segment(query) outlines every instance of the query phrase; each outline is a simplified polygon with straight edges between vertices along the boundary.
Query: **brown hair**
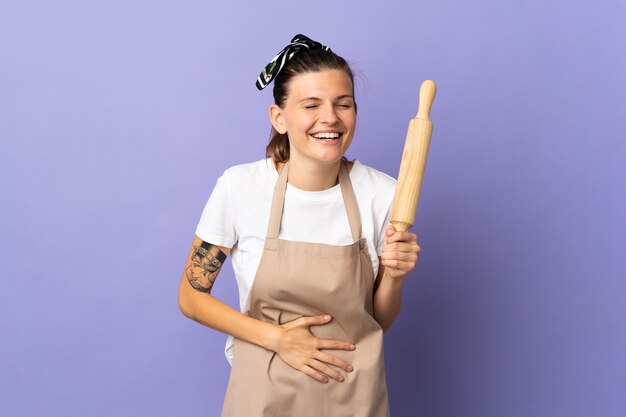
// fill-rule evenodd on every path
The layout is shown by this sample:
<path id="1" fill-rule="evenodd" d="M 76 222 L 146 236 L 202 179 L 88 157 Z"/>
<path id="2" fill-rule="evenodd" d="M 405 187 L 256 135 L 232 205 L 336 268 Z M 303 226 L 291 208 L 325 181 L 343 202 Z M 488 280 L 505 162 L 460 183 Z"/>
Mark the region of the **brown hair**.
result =
<path id="1" fill-rule="evenodd" d="M 350 79 L 354 96 L 354 77 L 353 72 L 346 60 L 331 51 L 319 49 L 312 49 L 296 53 L 293 57 L 282 69 L 274 80 L 273 94 L 274 98 L 274 103 L 282 109 L 285 105 L 288 94 L 288 88 L 290 80 L 295 76 L 305 73 L 318 72 L 335 69 L 344 71 Z M 266 148 L 266 157 L 271 157 L 274 162 L 285 162 L 289 160 L 290 152 L 289 142 L 287 133 L 282 134 L 275 130 L 272 125 L 271 129 L 269 142 Z M 355 100 L 355 113 L 357 108 Z"/>

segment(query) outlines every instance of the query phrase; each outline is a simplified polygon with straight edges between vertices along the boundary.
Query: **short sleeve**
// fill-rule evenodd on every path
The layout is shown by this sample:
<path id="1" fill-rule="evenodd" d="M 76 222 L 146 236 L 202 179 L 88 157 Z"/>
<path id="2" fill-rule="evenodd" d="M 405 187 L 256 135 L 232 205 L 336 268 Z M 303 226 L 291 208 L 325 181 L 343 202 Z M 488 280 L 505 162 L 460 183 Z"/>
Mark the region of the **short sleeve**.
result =
<path id="1" fill-rule="evenodd" d="M 233 207 L 228 178 L 223 174 L 217 181 L 215 186 L 206 204 L 196 229 L 196 235 L 204 241 L 216 245 L 232 248 L 237 241 L 236 229 L 233 221 L 234 219 Z"/>

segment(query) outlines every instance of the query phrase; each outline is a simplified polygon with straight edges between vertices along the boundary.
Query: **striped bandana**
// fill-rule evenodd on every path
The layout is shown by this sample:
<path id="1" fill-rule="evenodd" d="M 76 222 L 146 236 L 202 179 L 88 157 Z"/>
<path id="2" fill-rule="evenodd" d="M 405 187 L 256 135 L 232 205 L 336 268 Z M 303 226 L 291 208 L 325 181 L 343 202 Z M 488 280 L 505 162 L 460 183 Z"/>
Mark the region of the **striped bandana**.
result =
<path id="1" fill-rule="evenodd" d="M 260 90 L 264 89 L 278 74 L 289 60 L 299 51 L 307 49 L 321 49 L 331 51 L 329 47 L 325 46 L 318 42 L 314 41 L 302 34 L 298 34 L 292 39 L 290 43 L 267 64 L 256 80 L 256 87 Z"/>

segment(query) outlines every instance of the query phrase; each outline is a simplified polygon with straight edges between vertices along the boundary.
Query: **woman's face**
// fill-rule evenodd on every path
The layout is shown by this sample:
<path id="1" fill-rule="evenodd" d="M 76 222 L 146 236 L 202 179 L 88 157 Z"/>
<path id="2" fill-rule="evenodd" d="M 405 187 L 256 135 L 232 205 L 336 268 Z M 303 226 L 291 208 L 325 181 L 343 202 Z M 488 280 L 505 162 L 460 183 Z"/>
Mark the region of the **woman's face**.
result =
<path id="1" fill-rule="evenodd" d="M 336 163 L 344 155 L 352 140 L 356 125 L 356 112 L 350 77 L 343 70 L 325 70 L 320 72 L 305 73 L 294 77 L 290 80 L 288 87 L 288 95 L 283 110 L 274 104 L 270 109 L 270 116 L 275 129 L 280 133 L 287 133 L 289 138 L 291 160 L 305 160 L 325 164 Z"/>

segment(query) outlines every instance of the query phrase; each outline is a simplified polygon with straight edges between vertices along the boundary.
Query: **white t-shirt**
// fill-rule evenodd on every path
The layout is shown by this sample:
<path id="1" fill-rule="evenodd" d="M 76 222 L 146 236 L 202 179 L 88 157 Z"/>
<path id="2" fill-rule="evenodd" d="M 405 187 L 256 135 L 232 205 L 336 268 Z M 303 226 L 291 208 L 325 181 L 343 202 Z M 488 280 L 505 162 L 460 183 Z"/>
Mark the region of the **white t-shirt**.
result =
<path id="1" fill-rule="evenodd" d="M 234 166 L 226 170 L 219 179 L 204 209 L 196 230 L 196 235 L 204 241 L 216 245 L 232 248 L 230 255 L 238 286 L 240 311 L 247 313 L 250 303 L 250 291 L 261 257 L 268 225 L 274 188 L 279 175 L 272 160 L 268 158 L 256 162 Z M 299 190 L 288 183 L 286 191 L 279 238 L 285 240 L 336 245 L 347 245 L 353 243 L 350 228 L 339 184 L 327 190 L 315 192 Z M 377 274 L 384 237 L 384 230 L 388 224 L 396 183 L 395 179 L 355 160 L 350 175 L 362 222 L 362 237 L 366 238 L 375 275 Z M 233 352 L 233 339 L 229 336 L 225 350 L 226 357 L 232 364 Z"/>

